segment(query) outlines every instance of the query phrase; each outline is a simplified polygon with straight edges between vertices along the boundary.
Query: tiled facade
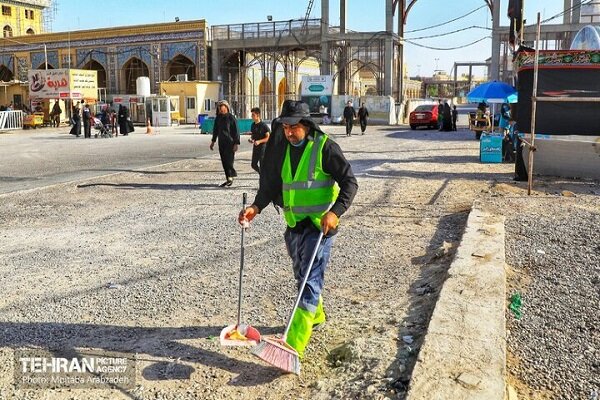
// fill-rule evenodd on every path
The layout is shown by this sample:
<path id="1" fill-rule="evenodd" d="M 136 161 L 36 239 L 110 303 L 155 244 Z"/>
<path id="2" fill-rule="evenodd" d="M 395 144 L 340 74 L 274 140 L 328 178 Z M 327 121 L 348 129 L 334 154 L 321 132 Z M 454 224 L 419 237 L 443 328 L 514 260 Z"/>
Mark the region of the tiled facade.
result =
<path id="1" fill-rule="evenodd" d="M 70 63 L 71 68 L 86 68 L 92 60 L 100 64 L 106 73 L 106 89 L 109 94 L 123 93 L 128 84 L 124 70 L 133 58 L 141 60 L 147 67 L 153 93 L 158 90 L 157 81 L 169 79 L 169 66 L 172 60 L 179 56 L 185 56 L 193 66 L 195 79 L 208 80 L 207 46 L 205 34 L 205 21 L 194 21 L 123 27 L 35 35 L 19 37 L 20 44 L 12 43 L 0 48 L 0 66 L 4 66 L 12 73 L 15 79 L 26 80 L 28 70 L 43 67 L 46 57 L 50 68 L 68 68 Z"/>

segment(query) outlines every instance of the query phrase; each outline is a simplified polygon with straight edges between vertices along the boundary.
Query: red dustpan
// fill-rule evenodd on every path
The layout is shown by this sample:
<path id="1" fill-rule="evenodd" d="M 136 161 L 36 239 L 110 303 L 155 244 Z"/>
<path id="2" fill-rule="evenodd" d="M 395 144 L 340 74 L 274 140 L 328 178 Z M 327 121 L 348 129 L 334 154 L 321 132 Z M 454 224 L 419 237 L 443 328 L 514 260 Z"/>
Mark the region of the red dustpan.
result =
<path id="1" fill-rule="evenodd" d="M 261 341 L 261 336 L 257 329 L 249 325 L 241 323 L 243 324 L 238 324 L 230 325 L 222 329 L 220 336 L 220 342 L 222 346 L 247 346 L 249 347 L 257 345 Z"/>
<path id="2" fill-rule="evenodd" d="M 241 227 L 241 249 L 240 270 L 239 279 L 238 302 L 238 306 L 237 323 L 223 328 L 220 334 L 220 344 L 223 346 L 255 346 L 260 342 L 261 336 L 257 329 L 247 324 L 241 322 L 242 285 L 244 262 L 244 235 L 245 227 Z M 243 192 L 243 207 L 245 210 L 247 202 L 247 194 Z"/>

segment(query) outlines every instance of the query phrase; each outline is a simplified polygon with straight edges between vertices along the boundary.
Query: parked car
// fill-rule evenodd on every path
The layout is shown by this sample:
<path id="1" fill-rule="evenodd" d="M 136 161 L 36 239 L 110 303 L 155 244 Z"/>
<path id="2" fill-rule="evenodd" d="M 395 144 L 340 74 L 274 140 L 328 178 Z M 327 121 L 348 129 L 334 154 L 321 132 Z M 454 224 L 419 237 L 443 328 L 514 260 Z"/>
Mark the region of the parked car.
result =
<path id="1" fill-rule="evenodd" d="M 436 104 L 419 105 L 415 110 L 410 113 L 409 118 L 409 122 L 411 129 L 415 129 L 420 126 L 426 126 L 430 128 L 436 128 L 438 125 L 438 105 Z"/>

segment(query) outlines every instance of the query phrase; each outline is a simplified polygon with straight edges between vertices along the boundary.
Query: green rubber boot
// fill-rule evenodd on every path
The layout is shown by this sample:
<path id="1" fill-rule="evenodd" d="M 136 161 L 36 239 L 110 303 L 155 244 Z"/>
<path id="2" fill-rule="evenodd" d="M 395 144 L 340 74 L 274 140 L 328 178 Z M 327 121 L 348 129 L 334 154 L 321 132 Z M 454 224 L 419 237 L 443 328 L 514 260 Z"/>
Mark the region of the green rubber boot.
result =
<path id="1" fill-rule="evenodd" d="M 326 316 L 324 310 L 322 297 L 320 295 L 315 315 L 313 322 L 313 329 L 322 324 L 326 321 Z"/>
<path id="2" fill-rule="evenodd" d="M 296 350 L 301 360 L 302 359 L 306 346 L 307 346 L 311 336 L 313 324 L 315 318 L 315 314 L 298 307 L 294 315 L 291 326 L 286 339 L 286 342 Z"/>

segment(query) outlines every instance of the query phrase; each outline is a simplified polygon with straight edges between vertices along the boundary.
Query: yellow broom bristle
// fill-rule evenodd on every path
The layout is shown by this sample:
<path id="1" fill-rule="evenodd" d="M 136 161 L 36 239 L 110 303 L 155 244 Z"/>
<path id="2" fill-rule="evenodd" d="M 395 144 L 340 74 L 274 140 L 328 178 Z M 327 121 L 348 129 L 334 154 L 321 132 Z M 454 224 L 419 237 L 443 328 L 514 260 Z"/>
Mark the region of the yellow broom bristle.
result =
<path id="1" fill-rule="evenodd" d="M 300 363 L 298 353 L 286 343 L 282 340 L 278 339 L 263 338 L 261 342 L 251 350 L 252 353 L 264 361 L 284 371 L 298 375 L 300 374 Z"/>

